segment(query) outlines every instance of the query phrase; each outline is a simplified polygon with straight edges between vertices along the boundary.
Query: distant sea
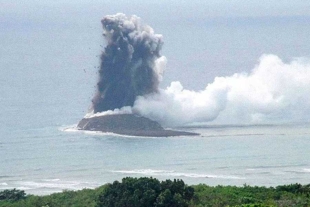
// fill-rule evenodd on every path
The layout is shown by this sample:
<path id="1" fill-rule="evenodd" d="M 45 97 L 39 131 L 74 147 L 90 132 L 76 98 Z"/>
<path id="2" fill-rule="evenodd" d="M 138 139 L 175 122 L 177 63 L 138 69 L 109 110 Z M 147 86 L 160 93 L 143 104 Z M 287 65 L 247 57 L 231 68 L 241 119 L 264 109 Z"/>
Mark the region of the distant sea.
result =
<path id="1" fill-rule="evenodd" d="M 266 125 L 264 126 L 202 126 L 191 128 L 185 128 L 185 130 L 199 132 L 202 136 L 190 137 L 156 138 L 130 137 L 99 133 L 75 131 L 73 126 L 50 126 L 26 129 L 8 133 L 6 139 L 2 139 L 0 144 L 1 154 L 0 189 L 17 188 L 33 194 L 47 194 L 61 191 L 65 189 L 74 190 L 85 188 L 93 188 L 128 176 L 139 177 L 144 176 L 155 177 L 161 180 L 168 179 L 182 179 L 189 184 L 204 183 L 210 185 L 241 185 L 246 184 L 263 186 L 274 186 L 283 184 L 298 183 L 306 184 L 310 183 L 310 153 L 309 149 L 310 143 L 310 125 Z"/>
<path id="2" fill-rule="evenodd" d="M 113 134 L 93 133 L 77 131 L 74 127 L 87 112 L 95 91 L 97 66 L 102 42 L 99 18 L 97 22 L 90 23 L 97 28 L 88 28 L 88 22 L 68 25 L 49 22 L 45 24 L 24 22 L 17 24 L 0 24 L 1 28 L 0 69 L 0 107 L 0 191 L 4 189 L 15 188 L 34 194 L 48 194 L 66 189 L 73 190 L 96 187 L 129 176 L 151 176 L 160 179 L 182 179 L 189 184 L 204 183 L 210 185 L 248 185 L 271 186 L 295 183 L 310 184 L 310 123 L 294 123 L 266 125 L 231 125 L 206 123 L 181 129 L 198 133 L 202 136 L 189 137 L 153 138 L 118 136 Z M 297 57 L 310 57 L 309 26 L 308 18 L 293 17 L 289 18 L 247 18 L 223 19 L 176 26 L 172 23 L 147 22 L 163 35 L 166 43 L 162 54 L 168 57 L 168 68 L 161 87 L 166 87 L 172 80 L 180 80 L 185 87 L 194 90 L 202 89 L 217 76 L 223 76 L 252 69 L 260 55 L 267 53 L 276 54 L 285 61 Z"/>

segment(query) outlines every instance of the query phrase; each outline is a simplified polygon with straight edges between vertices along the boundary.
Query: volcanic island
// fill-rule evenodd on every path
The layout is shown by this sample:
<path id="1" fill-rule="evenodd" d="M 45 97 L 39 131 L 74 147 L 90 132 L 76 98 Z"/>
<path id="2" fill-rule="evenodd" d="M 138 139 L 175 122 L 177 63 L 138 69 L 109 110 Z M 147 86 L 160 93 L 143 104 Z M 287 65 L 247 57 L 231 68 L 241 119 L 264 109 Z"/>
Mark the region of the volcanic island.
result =
<path id="1" fill-rule="evenodd" d="M 144 117 L 133 114 L 120 114 L 116 115 L 106 115 L 88 118 L 84 118 L 79 122 L 78 127 L 81 130 L 108 132 L 123 135 L 135 136 L 154 137 L 159 137 L 182 136 L 187 136 L 200 135 L 196 133 L 180 131 L 170 130 L 165 129 L 157 122 Z"/>

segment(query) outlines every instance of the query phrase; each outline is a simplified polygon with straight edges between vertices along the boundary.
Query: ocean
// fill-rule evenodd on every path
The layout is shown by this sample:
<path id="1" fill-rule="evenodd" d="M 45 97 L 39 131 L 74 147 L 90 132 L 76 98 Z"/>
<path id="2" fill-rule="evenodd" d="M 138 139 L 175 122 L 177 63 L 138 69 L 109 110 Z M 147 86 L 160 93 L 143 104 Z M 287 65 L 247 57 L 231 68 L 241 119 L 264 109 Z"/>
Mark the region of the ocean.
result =
<path id="1" fill-rule="evenodd" d="M 93 188 L 129 176 L 139 177 L 150 176 L 160 179 L 182 179 L 189 184 L 204 183 L 210 185 L 247 185 L 272 186 L 295 183 L 310 184 L 310 130 L 309 117 L 300 112 L 301 119 L 273 121 L 254 123 L 241 123 L 228 120 L 229 114 L 217 122 L 216 118 L 212 122 L 196 123 L 178 129 L 200 133 L 201 136 L 160 138 L 132 137 L 109 134 L 77 131 L 75 127 L 78 122 L 87 112 L 95 93 L 100 53 L 104 44 L 102 40 L 98 8 L 91 17 L 84 15 L 79 21 L 75 22 L 76 15 L 53 18 L 54 13 L 50 11 L 46 20 L 29 19 L 18 16 L 12 17 L 8 15 L 1 20 L 0 77 L 1 86 L 0 147 L 0 190 L 15 188 L 34 194 L 48 194 L 65 190 L 76 190 L 86 188 Z M 310 58 L 309 16 L 292 16 L 290 17 L 252 17 L 197 19 L 176 24 L 177 20 L 169 21 L 168 17 L 155 18 L 147 17 L 148 23 L 159 33 L 163 34 L 165 43 L 162 53 L 167 57 L 168 62 L 161 88 L 169 86 L 171 81 L 179 81 L 189 90 L 202 90 L 217 77 L 231 76 L 236 73 L 249 73 L 258 63 L 260 56 L 264 54 L 275 54 L 287 63 L 297 57 Z M 310 106 L 302 96 L 299 102 L 304 107 L 302 113 Z"/>
<path id="2" fill-rule="evenodd" d="M 1 166 L 0 189 L 17 188 L 33 194 L 49 194 L 55 192 L 60 192 L 65 189 L 72 190 L 97 187 L 103 184 L 129 176 L 138 177 L 155 177 L 161 180 L 168 179 L 182 179 L 189 184 L 197 184 L 202 183 L 210 185 L 236 185 L 240 186 L 244 184 L 264 186 L 274 186 L 284 184 L 296 183 L 309 184 L 310 164 L 309 160 L 310 154 L 308 148 L 310 144 L 310 129 L 309 125 L 282 125 L 278 126 L 272 125 L 250 126 L 200 126 L 185 128 L 185 130 L 199 132 L 201 136 L 187 137 L 154 138 L 136 137 L 130 137 L 110 134 L 75 131 L 73 126 L 50 126 L 26 129 L 8 133 L 6 137 L 11 139 L 1 139 Z"/>

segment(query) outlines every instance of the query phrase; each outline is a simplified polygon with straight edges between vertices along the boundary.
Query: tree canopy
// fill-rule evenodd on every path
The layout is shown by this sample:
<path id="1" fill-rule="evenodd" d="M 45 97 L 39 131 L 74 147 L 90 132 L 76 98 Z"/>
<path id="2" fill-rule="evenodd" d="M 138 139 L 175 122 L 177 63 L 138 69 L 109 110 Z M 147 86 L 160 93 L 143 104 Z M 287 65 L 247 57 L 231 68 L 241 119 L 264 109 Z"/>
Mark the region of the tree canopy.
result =
<path id="1" fill-rule="evenodd" d="M 150 206 L 159 207 L 187 207 L 194 194 L 194 189 L 186 185 L 182 180 L 174 179 L 173 181 L 169 180 L 164 181 L 160 182 L 160 181 L 154 178 L 136 178 L 126 177 L 128 178 L 123 178 L 121 182 L 116 181 L 111 184 L 108 184 L 107 187 L 99 197 L 98 202 L 98 207 L 152 207 Z"/>

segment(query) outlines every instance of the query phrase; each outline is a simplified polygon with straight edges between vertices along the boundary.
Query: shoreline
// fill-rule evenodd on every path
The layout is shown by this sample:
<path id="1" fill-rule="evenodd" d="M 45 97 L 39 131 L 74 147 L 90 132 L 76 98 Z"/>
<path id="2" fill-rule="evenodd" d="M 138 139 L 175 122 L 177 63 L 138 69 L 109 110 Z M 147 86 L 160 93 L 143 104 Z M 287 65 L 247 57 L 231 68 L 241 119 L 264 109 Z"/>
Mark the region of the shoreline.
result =
<path id="1" fill-rule="evenodd" d="M 228 185 L 230 184 L 224 185 L 220 184 L 214 185 L 205 183 L 187 184 L 189 183 L 183 180 L 185 179 L 176 178 L 158 179 L 157 177 L 149 176 L 140 176 L 142 177 L 134 176 L 124 176 L 123 178 L 115 180 L 111 182 L 107 182 L 96 186 L 88 187 L 82 187 L 73 189 L 71 188 L 60 188 L 56 190 L 49 193 L 48 194 L 46 190 L 45 193 L 29 193 L 29 191 L 40 191 L 38 188 L 38 190 L 32 189 L 25 189 L 17 187 L 4 188 L 0 189 L 0 192 L 4 192 L 2 191 L 17 189 L 15 190 L 24 191 L 27 195 L 36 196 L 49 196 L 55 194 L 60 194 L 66 192 L 77 192 L 85 190 L 95 190 L 99 188 L 101 188 L 114 182 L 120 182 L 124 179 L 131 178 L 140 179 L 145 178 L 149 178 L 156 179 L 160 181 L 171 180 L 180 180 L 184 181 L 188 186 L 196 187 L 194 186 L 207 186 L 211 188 L 224 187 L 244 188 L 245 186 L 253 188 L 273 188 L 275 189 L 280 186 L 289 186 L 298 184 L 299 185 L 306 186 L 310 187 L 310 183 L 304 183 L 296 182 L 283 184 L 273 185 L 254 185 L 243 183 L 245 184 L 239 185 Z M 48 188 L 46 187 L 42 187 L 42 189 L 46 189 Z"/>
<path id="2" fill-rule="evenodd" d="M 26 207 L 31 206 L 86 206 L 90 207 L 101 206 L 128 206 L 124 202 L 131 205 L 135 204 L 147 201 L 147 205 L 136 205 L 139 206 L 154 206 L 163 195 L 168 195 L 165 200 L 169 203 L 161 206 L 170 206 L 171 202 L 179 201 L 182 199 L 184 205 L 171 205 L 174 206 L 193 207 L 208 206 L 212 207 L 215 206 L 253 207 L 255 206 L 260 207 L 295 206 L 310 206 L 310 201 L 309 197 L 310 191 L 310 184 L 303 185 L 299 183 L 280 185 L 273 187 L 257 186 L 253 186 L 245 184 L 242 186 L 219 185 L 215 186 L 210 186 L 205 184 L 189 185 L 185 183 L 182 179 L 165 180 L 161 181 L 155 178 L 149 177 L 142 177 L 138 178 L 130 177 L 126 177 L 121 180 L 116 180 L 112 183 L 108 183 L 92 189 L 86 188 L 79 190 L 64 190 L 60 192 L 47 195 L 40 195 L 26 194 L 25 191 L 16 189 L 6 190 L 0 190 L 0 206 L 11 207 L 22 206 Z M 136 192 L 150 192 L 148 193 L 142 193 L 137 197 Z"/>

